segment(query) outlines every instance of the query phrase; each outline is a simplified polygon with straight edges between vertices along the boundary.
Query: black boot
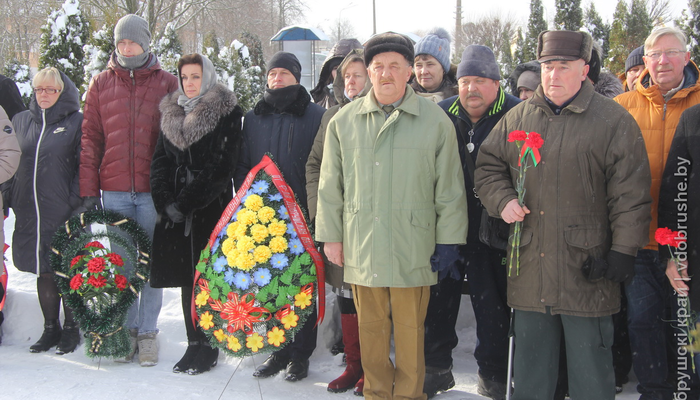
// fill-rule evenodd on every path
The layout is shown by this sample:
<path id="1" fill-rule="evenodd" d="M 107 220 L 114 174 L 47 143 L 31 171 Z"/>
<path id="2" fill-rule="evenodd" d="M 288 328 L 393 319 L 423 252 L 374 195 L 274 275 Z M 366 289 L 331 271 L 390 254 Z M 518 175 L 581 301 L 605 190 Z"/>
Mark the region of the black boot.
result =
<path id="1" fill-rule="evenodd" d="M 287 357 L 280 356 L 276 353 L 268 357 L 268 359 L 261 364 L 256 370 L 253 374 L 254 377 L 261 378 L 267 378 L 272 376 L 276 374 L 280 371 L 286 368 L 289 361 Z"/>
<path id="2" fill-rule="evenodd" d="M 190 375 L 196 375 L 205 372 L 209 371 L 212 367 L 217 366 L 218 360 L 219 348 L 212 348 L 208 342 L 201 343 L 200 349 L 195 358 L 191 366 L 186 372 Z"/>
<path id="3" fill-rule="evenodd" d="M 308 376 L 309 364 L 309 359 L 292 359 L 289 364 L 286 370 L 285 380 L 290 382 L 294 382 L 302 380 Z"/>
<path id="4" fill-rule="evenodd" d="M 74 321 L 65 322 L 61 335 L 61 338 L 56 350 L 56 354 L 62 355 L 64 354 L 73 352 L 80 343 L 80 333 L 78 323 Z"/>
<path id="5" fill-rule="evenodd" d="M 185 353 L 181 359 L 176 364 L 173 368 L 173 372 L 176 373 L 187 372 L 191 367 L 195 359 L 201 348 L 201 344 L 200 341 L 190 341 L 187 348 Z"/>
<path id="6" fill-rule="evenodd" d="M 50 320 L 45 322 L 43 334 L 37 342 L 30 347 L 30 352 L 35 353 L 43 352 L 47 351 L 58 344 L 61 338 L 61 328 L 60 324 L 58 320 Z"/>

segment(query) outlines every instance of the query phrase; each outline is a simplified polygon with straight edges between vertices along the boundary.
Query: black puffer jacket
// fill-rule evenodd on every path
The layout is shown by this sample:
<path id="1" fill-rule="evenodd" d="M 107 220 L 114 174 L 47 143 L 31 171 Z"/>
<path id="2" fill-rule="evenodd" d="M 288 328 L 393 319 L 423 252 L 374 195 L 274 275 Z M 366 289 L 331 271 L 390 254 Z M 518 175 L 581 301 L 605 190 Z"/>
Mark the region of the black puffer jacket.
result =
<path id="1" fill-rule="evenodd" d="M 84 115 L 80 112 L 79 93 L 76 87 L 67 76 L 60 73 L 65 86 L 56 103 L 48 109 L 42 110 L 38 105 L 34 96 L 27 111 L 17 114 L 12 120 L 22 152 L 19 167 L 12 181 L 10 203 L 16 217 L 13 239 L 13 258 L 15 266 L 21 271 L 30 272 L 52 272 L 49 261 L 51 239 L 59 226 L 63 224 L 70 216 L 72 211 L 80 206 L 79 185 L 78 177 L 82 119 Z"/>
<path id="2" fill-rule="evenodd" d="M 18 113 L 26 110 L 24 103 L 22 102 L 22 98 L 18 88 L 15 82 L 5 76 L 0 74 L 0 106 L 4 109 L 10 120 Z"/>
<path id="3" fill-rule="evenodd" d="M 232 178 L 240 138 L 242 112 L 235 95 L 223 85 L 218 84 L 206 93 L 194 109 L 186 116 L 183 108 L 177 102 L 179 91 L 167 95 L 160 104 L 161 130 L 153 157 L 150 175 L 151 194 L 159 216 L 154 232 L 151 273 L 151 286 L 156 287 L 179 287 L 191 285 L 194 279 L 193 271 L 198 259 L 223 211 L 232 197 Z M 186 222 L 173 224 L 165 212 L 165 207 L 174 202 L 187 218 Z M 191 226 L 189 234 L 186 233 L 186 225 Z"/>
<path id="4" fill-rule="evenodd" d="M 270 154 L 282 173 L 286 182 L 290 186 L 297 198 L 299 204 L 304 210 L 308 211 L 305 174 L 305 166 L 323 115 L 326 110 L 321 106 L 311 103 L 310 94 L 300 85 L 295 100 L 280 113 L 276 112 L 272 106 L 263 100 L 257 103 L 254 109 L 246 114 L 240 155 L 234 179 L 234 183 L 238 189 L 251 169 L 260 162 L 264 154 Z"/>

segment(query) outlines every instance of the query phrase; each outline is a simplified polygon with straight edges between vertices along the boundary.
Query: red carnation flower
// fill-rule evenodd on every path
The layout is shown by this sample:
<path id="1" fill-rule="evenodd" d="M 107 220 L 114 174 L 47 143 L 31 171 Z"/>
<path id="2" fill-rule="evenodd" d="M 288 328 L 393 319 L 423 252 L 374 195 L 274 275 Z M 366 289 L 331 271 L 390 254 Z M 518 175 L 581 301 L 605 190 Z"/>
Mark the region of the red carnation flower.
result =
<path id="1" fill-rule="evenodd" d="M 668 228 L 658 228 L 655 233 L 655 239 L 659 245 L 673 245 L 674 241 L 674 234 L 672 230 Z"/>
<path id="2" fill-rule="evenodd" d="M 683 233 L 679 232 L 673 232 L 673 244 L 671 244 L 672 247 L 676 247 L 677 248 L 682 242 L 686 242 L 687 240 L 686 236 Z"/>
<path id="3" fill-rule="evenodd" d="M 535 132 L 530 132 L 527 136 L 526 142 L 526 146 L 527 146 L 534 149 L 538 149 L 543 145 L 544 141 L 541 136 L 541 135 Z"/>
<path id="4" fill-rule="evenodd" d="M 94 242 L 90 242 L 85 245 L 85 248 L 94 247 L 103 249 L 105 247 L 98 241 L 92 241 Z"/>
<path id="5" fill-rule="evenodd" d="M 93 275 L 91 276 L 90 276 L 87 283 L 95 287 L 96 288 L 100 288 L 105 286 L 106 284 L 106 280 L 103 276 L 99 275 Z"/>
<path id="6" fill-rule="evenodd" d="M 76 256 L 71 260 L 70 267 L 71 268 L 72 268 L 79 262 L 83 259 L 84 255 L 78 255 L 80 256 Z"/>
<path id="7" fill-rule="evenodd" d="M 123 260 L 121 256 L 115 253 L 108 253 L 106 256 L 112 264 L 122 267 L 124 264 Z"/>
<path id="8" fill-rule="evenodd" d="M 73 290 L 77 290 L 82 286 L 84 281 L 81 275 L 79 274 L 73 277 L 70 282 L 70 288 Z"/>
<path id="9" fill-rule="evenodd" d="M 128 285 L 128 281 L 125 276 L 117 274 L 116 274 L 114 278 L 115 283 L 117 287 L 120 291 L 124 290 L 127 286 Z"/>
<path id="10" fill-rule="evenodd" d="M 511 132 L 508 137 L 508 142 L 521 141 L 523 141 L 527 139 L 527 135 L 525 131 L 520 130 L 516 130 Z"/>
<path id="11" fill-rule="evenodd" d="M 96 257 L 87 262 L 88 271 L 91 273 L 99 273 L 103 271 L 105 267 L 106 263 L 106 261 L 101 257 Z"/>

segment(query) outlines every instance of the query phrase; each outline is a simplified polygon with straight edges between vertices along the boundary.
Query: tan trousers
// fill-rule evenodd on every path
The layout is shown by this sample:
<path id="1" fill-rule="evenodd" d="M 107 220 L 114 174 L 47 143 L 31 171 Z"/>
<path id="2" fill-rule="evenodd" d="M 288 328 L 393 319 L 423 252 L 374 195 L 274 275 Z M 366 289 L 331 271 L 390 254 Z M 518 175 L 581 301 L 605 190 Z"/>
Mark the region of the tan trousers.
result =
<path id="1" fill-rule="evenodd" d="M 353 295 L 357 310 L 362 364 L 365 374 L 364 395 L 367 400 L 383 399 L 392 400 L 424 400 L 428 397 L 423 392 L 425 375 L 424 342 L 424 325 L 430 294 L 430 287 L 399 288 L 371 287 L 352 285 Z M 394 331 L 395 358 L 396 366 L 392 362 L 390 357 L 392 322 Z"/>

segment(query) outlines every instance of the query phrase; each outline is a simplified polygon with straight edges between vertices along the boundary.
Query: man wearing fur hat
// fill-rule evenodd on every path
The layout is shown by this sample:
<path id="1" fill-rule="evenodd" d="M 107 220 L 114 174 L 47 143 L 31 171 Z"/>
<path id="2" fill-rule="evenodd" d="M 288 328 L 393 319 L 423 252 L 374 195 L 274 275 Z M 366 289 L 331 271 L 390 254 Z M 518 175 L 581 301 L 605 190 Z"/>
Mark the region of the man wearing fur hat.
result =
<path id="1" fill-rule="evenodd" d="M 324 250 L 330 262 L 344 267 L 344 280 L 351 284 L 358 316 L 362 365 L 365 373 L 364 396 L 369 399 L 426 399 L 423 389 L 425 373 L 424 350 L 424 326 L 431 286 L 437 283 L 438 275 L 458 274 L 454 266 L 456 245 L 465 243 L 467 227 L 467 206 L 454 129 L 449 120 L 434 103 L 415 94 L 408 84 L 414 59 L 412 42 L 404 36 L 392 32 L 373 36 L 365 45 L 365 58 L 373 91 L 343 107 L 328 124 L 319 184 L 316 239 L 325 243 Z M 394 328 L 395 364 L 390 359 L 392 323 Z M 434 252 L 435 260 L 431 269 L 431 256 Z"/>
<path id="2" fill-rule="evenodd" d="M 150 192 L 150 167 L 160 128 L 159 104 L 164 95 L 178 90 L 178 79 L 173 75 L 161 69 L 157 56 L 148 50 L 151 37 L 147 21 L 137 15 L 129 14 L 118 20 L 114 30 L 116 48 L 105 71 L 92 78 L 86 96 L 82 129 L 80 164 L 80 193 L 83 198 L 83 206 L 88 210 L 101 209 L 102 206 L 136 220 L 152 239 L 155 227 L 157 215 Z M 130 331 L 130 352 L 126 357 L 115 360 L 119 362 L 131 362 L 137 351 L 141 366 L 152 366 L 158 363 L 157 322 L 162 303 L 162 289 L 153 288 L 149 281 L 129 310 L 125 327 Z M 119 246 L 113 245 L 111 250 L 123 252 Z"/>
<path id="3" fill-rule="evenodd" d="M 611 348 L 613 337 L 612 315 L 620 309 L 620 283 L 631 279 L 634 273 L 634 255 L 646 244 L 651 205 L 649 164 L 640 130 L 633 118 L 612 100 L 596 93 L 587 77 L 591 55 L 592 39 L 588 33 L 567 31 L 545 31 L 540 34 L 537 55 L 542 67 L 542 82 L 532 98 L 511 110 L 495 127 L 480 149 L 475 177 L 476 190 L 482 202 L 491 215 L 501 217 L 506 223 L 523 222 L 519 255 L 520 269 L 513 267 L 508 279 L 508 303 L 514 310 L 515 355 L 514 360 L 515 391 L 512 399 L 553 399 L 556 384 L 561 336 L 565 338 L 568 363 L 569 392 L 574 399 L 612 400 L 615 395 Z M 517 191 L 519 147 L 508 141 L 509 134 L 516 130 L 539 133 L 544 141 L 540 149 L 541 161 L 535 168 L 529 167 L 524 182 L 524 204 L 519 204 Z"/>
<path id="4" fill-rule="evenodd" d="M 459 95 L 451 97 L 439 103 L 455 126 L 466 190 L 469 216 L 469 228 L 466 240 L 467 244 L 459 247 L 460 257 L 456 264 L 460 274 L 456 278 L 446 277 L 431 289 L 431 297 L 426 325 L 426 375 L 425 392 L 430 396 L 455 386 L 451 371 L 452 363 L 451 353 L 458 341 L 455 326 L 460 304 L 462 283 L 466 271 L 470 286 L 469 290 L 476 319 L 478 344 L 474 353 L 479 369 L 478 392 L 483 395 L 497 400 L 505 395 L 506 380 L 509 309 L 506 303 L 506 283 L 505 250 L 492 248 L 480 242 L 479 233 L 483 208 L 474 193 L 473 174 L 479 147 L 500 119 L 521 101 L 501 89 L 499 67 L 491 49 L 481 45 L 470 45 L 464 51 L 457 71 Z"/>
<path id="5" fill-rule="evenodd" d="M 311 102 L 311 96 L 304 87 L 300 85 L 301 73 L 301 65 L 295 54 L 281 51 L 273 55 L 267 65 L 267 86 L 262 98 L 244 118 L 240 156 L 234 177 L 234 184 L 238 189 L 251 169 L 260 162 L 263 156 L 269 153 L 279 168 L 287 183 L 295 194 L 302 209 L 308 211 L 305 174 L 305 164 L 308 158 L 325 109 Z M 285 369 L 285 380 L 291 382 L 302 380 L 308 376 L 309 359 L 316 346 L 317 331 L 315 327 L 317 317 L 315 308 L 291 344 L 274 353 L 256 369 L 253 375 L 259 378 L 268 378 Z"/>
<path id="6" fill-rule="evenodd" d="M 415 76 L 410 85 L 418 95 L 428 98 L 437 103 L 444 99 L 457 94 L 457 86 L 455 76 L 455 70 L 450 63 L 450 45 L 451 39 L 449 33 L 442 28 L 435 28 L 415 44 L 415 52 L 414 68 Z"/>

